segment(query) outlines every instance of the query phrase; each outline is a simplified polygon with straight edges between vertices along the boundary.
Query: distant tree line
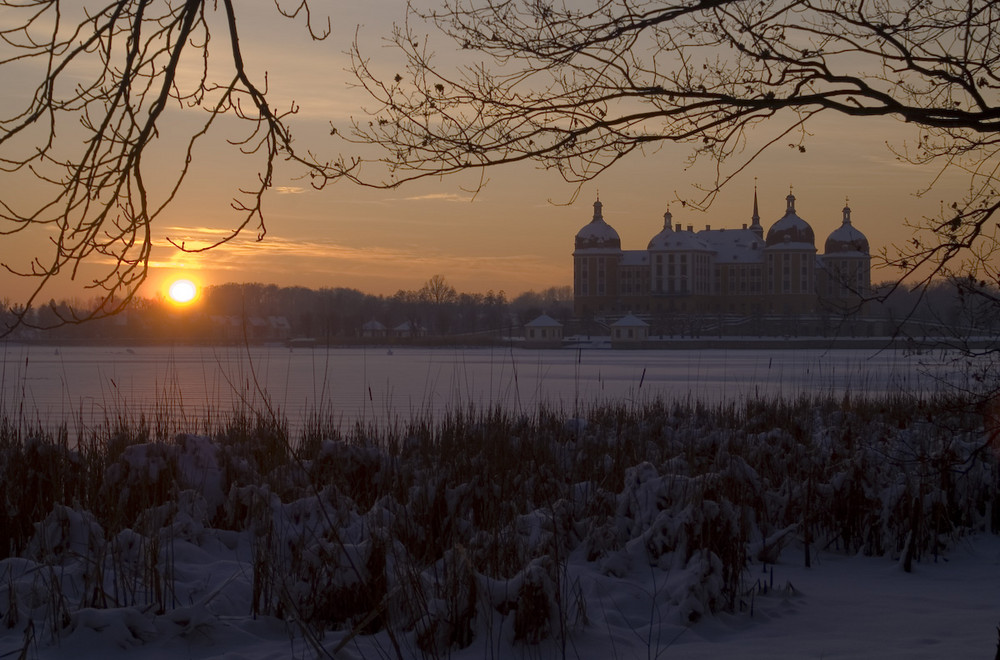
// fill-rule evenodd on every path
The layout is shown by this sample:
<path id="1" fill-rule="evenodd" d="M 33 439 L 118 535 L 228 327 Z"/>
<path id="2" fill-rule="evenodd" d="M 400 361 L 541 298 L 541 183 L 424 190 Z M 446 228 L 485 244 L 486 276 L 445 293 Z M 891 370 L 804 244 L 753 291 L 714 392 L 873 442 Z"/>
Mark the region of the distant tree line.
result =
<path id="1" fill-rule="evenodd" d="M 562 286 L 525 292 L 509 300 L 504 290 L 481 293 L 458 292 L 445 278 L 437 274 L 415 290 L 401 289 L 390 295 L 373 295 L 349 288 L 280 287 L 272 284 L 227 284 L 205 287 L 196 303 L 184 308 L 167 300 L 136 297 L 121 314 L 77 324 L 60 323 L 72 313 L 87 310 L 85 301 L 54 301 L 26 312 L 34 326 L 57 326 L 45 331 L 18 327 L 11 339 L 25 341 L 54 341 L 161 343 L 169 342 L 226 343 L 281 341 L 298 338 L 312 339 L 319 343 L 347 343 L 353 341 L 404 338 L 415 336 L 472 342 L 520 334 L 523 324 L 544 313 L 564 323 L 569 331 L 588 332 L 574 327 L 572 287 Z M 956 278 L 938 281 L 928 288 L 887 284 L 874 286 L 874 299 L 868 303 L 868 317 L 885 319 L 887 332 L 912 337 L 959 338 L 1000 334 L 1000 323 L 989 300 L 1000 301 L 1000 291 L 987 282 Z M 4 323 L 24 311 L 3 306 Z M 366 324 L 383 327 L 382 333 L 365 331 Z"/>
<path id="2" fill-rule="evenodd" d="M 374 295 L 350 288 L 329 288 L 281 287 L 271 284 L 227 284 L 205 287 L 196 302 L 183 308 L 165 299 L 136 297 L 120 314 L 79 324 L 60 323 L 72 313 L 87 310 L 86 301 L 53 301 L 27 312 L 33 326 L 56 326 L 44 331 L 19 327 L 12 339 L 48 341 L 171 342 L 239 343 L 300 338 L 315 339 L 318 343 L 337 342 L 365 338 L 362 326 L 373 321 L 385 328 L 385 338 L 392 338 L 397 327 L 408 324 L 423 336 L 465 338 L 507 335 L 520 329 L 522 324 L 544 313 L 566 323 L 572 318 L 572 289 L 567 285 L 522 293 L 510 300 L 504 290 L 481 293 L 458 292 L 442 275 L 434 275 L 417 290 L 399 290 L 391 295 Z M 5 321 L 24 310 L 12 310 L 4 304 Z"/>

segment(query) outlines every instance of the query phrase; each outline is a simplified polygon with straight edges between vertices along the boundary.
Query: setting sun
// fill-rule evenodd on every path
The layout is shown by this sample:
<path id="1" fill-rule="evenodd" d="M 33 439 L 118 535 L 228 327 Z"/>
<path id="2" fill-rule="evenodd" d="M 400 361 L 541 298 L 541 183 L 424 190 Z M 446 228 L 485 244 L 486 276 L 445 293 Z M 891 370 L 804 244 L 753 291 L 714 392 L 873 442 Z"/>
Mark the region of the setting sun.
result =
<path id="1" fill-rule="evenodd" d="M 197 294 L 197 287 L 191 280 L 181 279 L 172 282 L 167 293 L 172 301 L 179 304 L 187 304 L 194 300 Z"/>

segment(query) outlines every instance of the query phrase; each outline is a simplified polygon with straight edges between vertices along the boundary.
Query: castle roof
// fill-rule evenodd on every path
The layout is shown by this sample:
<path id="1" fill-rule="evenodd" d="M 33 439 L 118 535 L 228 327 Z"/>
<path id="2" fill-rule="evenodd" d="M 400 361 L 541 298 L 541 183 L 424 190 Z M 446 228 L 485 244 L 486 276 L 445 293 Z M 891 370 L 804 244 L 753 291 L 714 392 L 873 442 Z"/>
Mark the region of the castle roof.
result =
<path id="1" fill-rule="evenodd" d="M 829 255 L 835 254 L 839 256 L 869 256 L 869 244 L 865 235 L 854 227 L 851 222 L 851 208 L 845 205 L 843 212 L 843 218 L 842 225 L 833 231 L 826 240 L 824 252 Z"/>
<path id="2" fill-rule="evenodd" d="M 672 215 L 669 210 L 664 215 L 664 228 L 651 239 L 647 247 L 648 251 L 710 251 L 710 248 L 691 231 L 682 230 L 679 224 L 675 229 L 671 227 Z"/>
<path id="3" fill-rule="evenodd" d="M 706 229 L 697 233 L 698 238 L 706 244 L 716 255 L 716 264 L 737 263 L 749 263 L 762 261 L 761 253 L 764 247 L 764 242 L 758 234 L 752 229 L 724 229 L 710 230 Z"/>
<path id="4" fill-rule="evenodd" d="M 794 203 L 796 198 L 790 193 L 786 198 L 787 204 L 785 215 L 770 227 L 767 233 L 766 242 L 766 247 L 780 249 L 815 249 L 815 239 L 813 230 L 807 222 L 797 215 Z"/>
<path id="5" fill-rule="evenodd" d="M 578 231 L 575 238 L 575 246 L 576 250 L 589 249 L 621 250 L 621 244 L 620 237 L 616 230 L 603 219 L 602 210 L 602 204 L 599 199 L 594 204 L 594 214 L 592 220 Z"/>

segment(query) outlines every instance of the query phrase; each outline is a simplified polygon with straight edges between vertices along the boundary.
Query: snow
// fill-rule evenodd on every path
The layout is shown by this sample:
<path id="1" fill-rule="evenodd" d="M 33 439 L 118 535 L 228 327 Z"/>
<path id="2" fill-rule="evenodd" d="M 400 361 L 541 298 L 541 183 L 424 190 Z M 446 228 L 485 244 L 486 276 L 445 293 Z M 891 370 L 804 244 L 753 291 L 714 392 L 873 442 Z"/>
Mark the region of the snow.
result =
<path id="1" fill-rule="evenodd" d="M 579 482 L 548 504 L 530 504 L 499 537 L 483 539 L 480 523 L 466 515 L 470 500 L 494 501 L 501 489 L 477 480 L 450 486 L 430 469 L 400 496 L 382 495 L 363 508 L 342 493 L 335 478 L 379 480 L 389 458 L 377 449 L 331 441 L 320 442 L 315 459 L 253 483 L 225 488 L 229 448 L 195 435 L 128 447 L 106 470 L 106 481 L 124 513 L 134 507 L 142 485 L 172 484 L 168 501 L 140 510 L 134 524 L 109 538 L 91 513 L 60 504 L 40 523 L 24 556 L 0 560 L 0 657 L 52 658 L 283 658 L 287 657 L 616 658 L 908 658 L 987 657 L 995 651 L 1000 613 L 1000 540 L 981 516 L 943 536 L 940 548 L 919 555 L 908 573 L 890 538 L 864 543 L 889 548 L 881 557 L 843 549 L 838 535 L 813 543 L 808 567 L 800 523 L 751 534 L 751 544 L 731 543 L 786 504 L 765 500 L 754 509 L 739 509 L 727 492 L 794 493 L 797 485 L 769 483 L 775 474 L 768 455 L 832 466 L 852 420 L 837 411 L 824 418 L 817 410 L 809 451 L 785 428 L 750 434 L 742 448 L 703 420 L 693 419 L 664 431 L 677 437 L 666 447 L 697 447 L 696 453 L 634 464 L 618 484 Z M 905 428 L 864 428 L 859 439 L 897 432 L 900 448 L 962 462 L 964 480 L 951 490 L 923 489 L 925 512 L 948 494 L 956 505 L 982 497 L 981 484 L 995 483 L 990 460 L 978 453 L 979 432 L 960 432 L 938 445 L 931 422 L 915 420 Z M 896 529 L 888 516 L 904 503 L 911 472 L 887 448 L 891 444 L 859 447 L 850 459 L 868 471 L 862 476 L 834 467 L 815 485 L 820 500 L 834 502 L 864 477 L 867 496 L 886 519 L 872 524 L 884 534 Z M 577 439 L 548 449 L 557 454 L 609 450 L 617 443 L 581 418 L 561 422 Z M 425 565 L 411 552 L 431 530 L 421 522 L 429 517 L 467 540 Z M 508 576 L 482 573 L 473 568 L 477 554 L 496 550 L 525 562 Z M 367 618 L 318 630 L 307 621 L 350 611 L 358 597 L 381 603 Z M 333 475 L 320 490 L 295 489 L 309 474 Z M 525 478 L 542 488 L 551 476 L 525 465 Z M 746 566 L 734 593 L 727 570 L 733 564 Z"/>
<path id="2" fill-rule="evenodd" d="M 751 229 L 721 229 L 698 231 L 698 237 L 709 245 L 716 253 L 716 264 L 723 265 L 733 263 L 764 263 L 762 252 L 764 245 L 764 240 Z"/>
<path id="3" fill-rule="evenodd" d="M 719 650 L 728 647 L 733 658 L 956 658 L 990 657 L 996 650 L 996 627 L 1000 619 L 1000 544 L 996 537 L 981 536 L 963 541 L 946 560 L 924 562 L 910 574 L 905 574 L 895 561 L 824 553 L 811 569 L 804 568 L 793 552 L 785 551 L 780 564 L 773 567 L 773 589 L 755 599 L 753 618 L 724 615 L 692 629 L 678 639 L 671 657 L 706 658 L 730 655 Z M 771 584 L 771 575 L 760 575 Z"/>
<path id="4" fill-rule="evenodd" d="M 600 575 L 578 556 L 571 559 L 567 571 L 585 605 L 585 616 L 575 611 L 567 656 L 593 659 L 646 657 L 695 658 L 985 658 L 994 654 L 1000 605 L 1000 543 L 996 537 L 976 536 L 959 543 L 946 560 L 924 562 L 908 575 L 889 559 L 820 553 L 812 568 L 806 569 L 794 550 L 785 550 L 779 564 L 756 568 L 761 588 L 753 595 L 752 612 L 706 616 L 689 626 L 663 615 L 670 610 L 669 594 L 677 590 L 647 566 L 634 565 Z M 267 616 L 252 617 L 245 611 L 251 588 L 239 556 L 247 547 L 231 551 L 218 542 L 208 551 L 189 554 L 190 544 L 178 543 L 179 594 L 189 603 L 161 614 L 138 607 L 76 609 L 58 642 L 47 641 L 41 625 L 36 625 L 27 657 L 92 659 L 124 657 L 161 658 L 184 657 L 201 659 L 314 657 L 312 650 L 293 625 Z M 482 635 L 470 647 L 448 653 L 452 659 L 561 657 L 557 642 L 510 644 L 513 624 L 496 614 L 492 636 Z M 496 604 L 513 599 L 523 580 L 546 581 L 546 566 L 536 561 L 525 574 L 506 581 L 490 581 L 483 597 Z M 395 657 L 390 641 L 382 635 L 354 637 L 335 658 Z M 0 628 L 0 654 L 18 651 L 25 643 L 24 621 L 11 628 Z M 18 584 L 32 581 L 33 565 L 9 559 L 0 565 L 0 574 Z M 347 635 L 331 632 L 321 641 L 326 650 L 334 649 Z M 403 657 L 421 657 L 415 648 L 404 649 Z M 690 572 L 679 572 L 680 580 L 698 577 Z"/>
<path id="5" fill-rule="evenodd" d="M 888 658 L 989 657 L 996 652 L 1000 611 L 1000 537 L 994 536 L 997 457 L 986 448 L 983 416 L 933 410 L 923 400 L 905 415 L 884 401 L 872 411 L 839 394 L 822 404 L 749 403 L 732 427 L 714 419 L 733 407 L 669 406 L 638 417 L 634 400 L 601 417 L 579 408 L 524 424 L 527 413 L 467 420 L 449 418 L 453 436 L 400 435 L 391 449 L 362 439 L 318 438 L 301 461 L 279 461 L 264 440 L 179 434 L 166 441 L 132 444 L 100 464 L 71 449 L 26 440 L 30 460 L 3 474 L 19 474 L 49 460 L 89 472 L 99 496 L 90 511 L 69 495 L 38 516 L 18 554 L 0 560 L 0 657 L 61 658 L 453 658 Z M 620 374 L 643 369 L 650 356 L 614 355 Z M 4 490 L 4 515 L 16 516 L 20 493 Z M 8 469 L 10 448 L 0 444 L 0 469 Z M 498 478 L 490 471 L 496 462 L 511 467 Z"/>

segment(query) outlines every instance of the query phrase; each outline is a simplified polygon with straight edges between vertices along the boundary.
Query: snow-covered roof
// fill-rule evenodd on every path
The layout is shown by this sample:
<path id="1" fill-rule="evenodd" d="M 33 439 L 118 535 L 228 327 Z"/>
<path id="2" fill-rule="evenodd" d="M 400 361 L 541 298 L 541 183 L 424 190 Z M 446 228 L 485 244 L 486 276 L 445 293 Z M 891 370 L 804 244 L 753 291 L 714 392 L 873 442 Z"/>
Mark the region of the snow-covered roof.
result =
<path id="1" fill-rule="evenodd" d="M 630 312 L 624 317 L 613 323 L 611 327 L 647 327 L 650 325 Z"/>
<path id="2" fill-rule="evenodd" d="M 373 319 L 367 322 L 362 325 L 362 330 L 373 331 L 383 331 L 387 328 L 383 324 L 378 321 Z"/>
<path id="3" fill-rule="evenodd" d="M 649 261 L 649 255 L 647 251 L 643 250 L 627 250 L 622 253 L 621 265 L 626 266 L 641 266 L 648 265 Z"/>
<path id="4" fill-rule="evenodd" d="M 761 262 L 763 258 L 764 241 L 751 229 L 742 229 L 730 230 L 726 229 L 706 230 L 698 232 L 697 236 L 716 253 L 716 263 L 720 264 L 733 263 L 750 263 Z"/>
<path id="5" fill-rule="evenodd" d="M 598 199 L 594 204 L 594 213 L 592 221 L 578 231 L 575 238 L 575 249 L 610 248 L 620 250 L 621 244 L 620 238 L 616 230 L 604 221 L 602 213 L 602 204 Z"/>
<path id="6" fill-rule="evenodd" d="M 828 254 L 836 253 L 840 256 L 848 256 L 848 253 L 856 253 L 866 257 L 869 253 L 869 242 L 863 233 L 853 227 L 850 216 L 851 210 L 848 205 L 843 208 L 843 218 L 842 225 L 833 231 L 826 240 L 824 252 Z"/>
<path id="7" fill-rule="evenodd" d="M 766 243 L 768 247 L 779 245 L 787 249 L 791 249 L 789 244 L 806 244 L 810 247 L 815 248 L 815 239 L 813 230 L 807 222 L 797 215 L 794 204 L 795 198 L 791 193 L 786 198 L 787 206 L 785 215 L 774 224 L 767 232 Z"/>
<path id="8" fill-rule="evenodd" d="M 672 216 L 668 210 L 664 216 L 664 228 L 649 241 L 647 248 L 650 251 L 711 251 L 711 248 L 702 241 L 691 231 L 680 230 L 679 225 L 676 230 L 671 228 Z"/>
<path id="9" fill-rule="evenodd" d="M 546 314 L 543 314 L 525 324 L 525 327 L 563 327 L 563 324 Z"/>

